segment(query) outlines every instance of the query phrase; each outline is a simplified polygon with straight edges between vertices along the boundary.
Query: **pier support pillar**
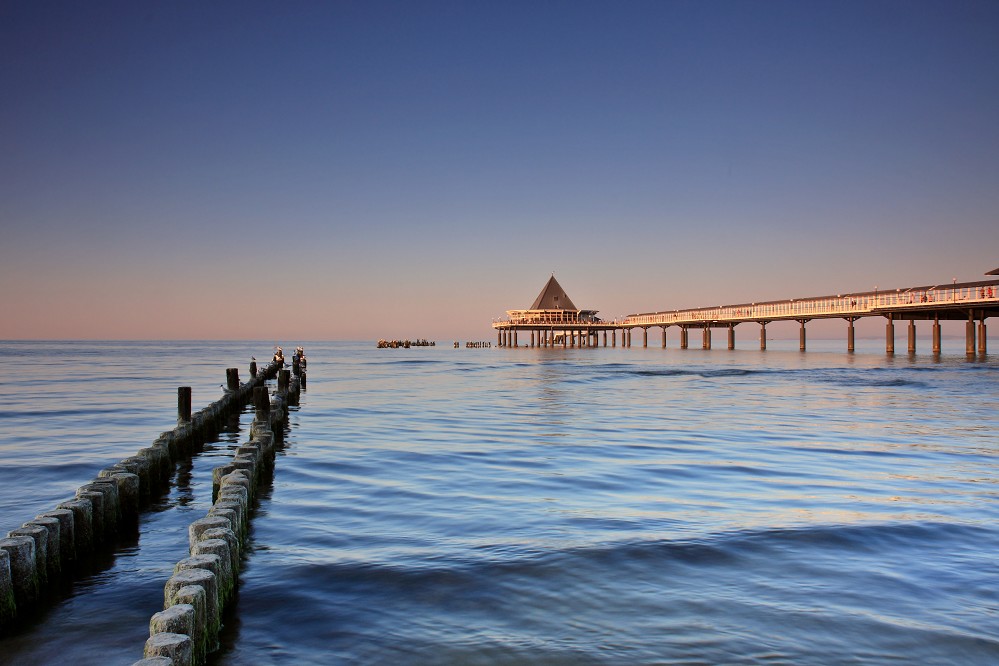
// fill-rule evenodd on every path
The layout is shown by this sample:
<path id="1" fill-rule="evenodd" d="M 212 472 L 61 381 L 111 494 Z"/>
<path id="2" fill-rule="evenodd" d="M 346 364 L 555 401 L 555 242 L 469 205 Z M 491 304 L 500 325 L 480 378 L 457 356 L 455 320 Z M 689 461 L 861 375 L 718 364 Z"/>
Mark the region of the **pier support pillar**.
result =
<path id="1" fill-rule="evenodd" d="M 531 331 L 530 340 L 530 347 L 533 348 L 535 347 L 535 331 L 533 330 Z"/>
<path id="2" fill-rule="evenodd" d="M 706 350 L 711 350 L 711 330 L 710 326 L 706 325 L 703 329 L 702 336 L 702 348 Z"/>
<path id="3" fill-rule="evenodd" d="M 735 337 L 734 324 L 730 323 L 728 326 L 727 337 L 727 347 L 730 351 L 735 349 Z"/>
<path id="4" fill-rule="evenodd" d="M 806 351 L 806 324 L 808 320 L 802 319 L 803 320 L 798 320 L 800 325 L 799 336 L 799 351 Z"/>
<path id="5" fill-rule="evenodd" d="M 848 322 L 847 343 L 847 352 L 855 352 L 855 330 L 854 326 L 855 318 L 851 317 L 846 318 Z"/>
<path id="6" fill-rule="evenodd" d="M 894 327 L 892 314 L 887 315 L 886 332 L 886 354 L 894 354 L 895 349 L 894 348 Z"/>
<path id="7" fill-rule="evenodd" d="M 966 323 L 966 353 L 972 356 L 975 352 L 975 334 L 976 334 L 973 314 L 969 314 L 969 319 Z"/>
<path id="8" fill-rule="evenodd" d="M 935 316 L 932 328 L 932 352 L 937 355 L 941 353 L 941 328 L 938 320 Z"/>
<path id="9" fill-rule="evenodd" d="M 915 320 L 908 320 L 907 352 L 913 355 L 916 351 L 916 331 Z"/>
<path id="10" fill-rule="evenodd" d="M 497 345 L 498 347 L 502 347 L 502 332 L 501 330 L 497 330 Z"/>
<path id="11" fill-rule="evenodd" d="M 761 327 L 760 332 L 760 350 L 766 350 L 767 346 L 766 341 L 766 322 L 760 322 Z"/>
<path id="12" fill-rule="evenodd" d="M 643 348 L 647 348 L 648 346 L 648 329 L 647 327 L 643 327 Z"/>
<path id="13" fill-rule="evenodd" d="M 680 349 L 688 349 L 688 328 L 685 326 L 681 326 L 680 337 Z"/>
<path id="14" fill-rule="evenodd" d="M 605 329 L 603 332 L 603 347 L 607 348 L 607 332 Z"/>
<path id="15" fill-rule="evenodd" d="M 662 348 L 665 349 L 667 348 L 667 327 L 663 325 L 662 330 Z"/>
<path id="16" fill-rule="evenodd" d="M 978 353 L 983 355 L 987 354 L 987 331 L 984 314 L 983 314 L 978 327 Z"/>
<path id="17" fill-rule="evenodd" d="M 512 345 L 514 347 L 518 347 L 518 334 L 516 328 L 513 332 L 513 336 Z"/>
<path id="18" fill-rule="evenodd" d="M 612 347 L 616 347 L 616 335 L 617 329 L 612 329 L 611 334 Z"/>
<path id="19" fill-rule="evenodd" d="M 628 329 L 625 329 L 626 339 L 626 347 L 629 348 L 631 347 L 631 343 L 632 333 L 633 329 L 630 328 L 626 328 Z"/>

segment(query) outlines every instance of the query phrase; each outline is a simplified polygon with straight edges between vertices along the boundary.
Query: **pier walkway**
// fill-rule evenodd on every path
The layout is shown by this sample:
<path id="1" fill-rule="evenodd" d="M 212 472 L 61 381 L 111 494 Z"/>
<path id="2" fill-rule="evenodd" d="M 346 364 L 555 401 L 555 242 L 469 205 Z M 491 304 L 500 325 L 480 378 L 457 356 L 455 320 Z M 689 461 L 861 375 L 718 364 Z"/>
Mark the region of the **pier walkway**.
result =
<path id="1" fill-rule="evenodd" d="M 916 320 L 932 321 L 932 351 L 939 354 L 941 345 L 940 320 L 960 320 L 966 322 L 966 353 L 987 353 L 987 317 L 999 315 L 999 280 L 993 280 L 920 286 L 824 296 L 633 314 L 618 320 L 606 321 L 596 318 L 596 311 L 537 309 L 508 311 L 508 320 L 494 322 L 499 346 L 517 346 L 518 331 L 530 333 L 530 346 L 598 346 L 603 334 L 603 346 L 608 346 L 608 331 L 611 346 L 617 345 L 617 331 L 621 332 L 623 346 L 630 347 L 633 330 L 642 330 L 642 347 L 648 347 L 648 328 L 662 327 L 662 346 L 666 348 L 666 331 L 671 326 L 680 327 L 680 349 L 687 349 L 690 329 L 701 330 L 703 349 L 711 349 L 712 329 L 727 329 L 727 348 L 733 349 L 735 344 L 735 326 L 750 322 L 760 324 L 760 349 L 766 349 L 766 325 L 775 321 L 791 320 L 798 321 L 800 350 L 806 350 L 806 324 L 813 319 L 841 318 L 847 322 L 847 351 L 854 351 L 854 322 L 865 317 L 882 317 L 886 319 L 886 353 L 895 353 L 895 321 L 908 321 L 908 352 L 916 352 Z"/>

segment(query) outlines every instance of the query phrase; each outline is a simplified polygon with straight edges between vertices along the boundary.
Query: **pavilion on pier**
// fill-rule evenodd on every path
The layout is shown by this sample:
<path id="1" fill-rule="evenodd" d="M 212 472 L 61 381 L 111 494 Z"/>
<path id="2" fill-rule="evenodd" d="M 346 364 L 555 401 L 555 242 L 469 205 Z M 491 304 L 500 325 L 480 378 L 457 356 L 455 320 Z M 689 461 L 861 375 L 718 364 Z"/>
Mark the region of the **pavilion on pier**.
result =
<path id="1" fill-rule="evenodd" d="M 502 347 L 518 346 L 518 332 L 530 332 L 530 347 L 577 346 L 598 346 L 598 332 L 604 331 L 604 346 L 607 342 L 606 331 L 611 330 L 613 335 L 619 325 L 601 320 L 597 315 L 598 310 L 578 309 L 552 274 L 529 309 L 507 310 L 508 319 L 492 323 L 497 332 L 497 344 Z"/>

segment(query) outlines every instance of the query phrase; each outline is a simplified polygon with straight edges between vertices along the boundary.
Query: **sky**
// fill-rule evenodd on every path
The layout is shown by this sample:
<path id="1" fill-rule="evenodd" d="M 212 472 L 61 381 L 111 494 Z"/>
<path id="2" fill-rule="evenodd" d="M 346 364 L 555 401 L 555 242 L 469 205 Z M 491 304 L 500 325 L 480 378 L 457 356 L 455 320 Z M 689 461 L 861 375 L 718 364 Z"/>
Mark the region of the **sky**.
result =
<path id="1" fill-rule="evenodd" d="M 493 340 L 491 322 L 510 309 L 527 308 L 553 272 L 575 303 L 609 318 L 632 313 L 981 279 L 999 260 L 999 3 L 957 0 L 560 2 L 101 2 L 2 0 L 0 18 L 0 339 L 210 339 L 355 340 L 406 338 Z"/>

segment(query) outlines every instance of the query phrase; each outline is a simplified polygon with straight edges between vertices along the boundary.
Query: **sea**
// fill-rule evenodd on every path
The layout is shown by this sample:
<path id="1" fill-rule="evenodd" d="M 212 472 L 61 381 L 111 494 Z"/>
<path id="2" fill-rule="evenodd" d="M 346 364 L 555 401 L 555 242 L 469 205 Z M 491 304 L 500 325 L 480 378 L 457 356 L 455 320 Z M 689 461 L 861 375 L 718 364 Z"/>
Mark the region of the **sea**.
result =
<path id="1" fill-rule="evenodd" d="M 376 349 L 374 342 L 285 342 L 286 351 L 303 344 L 309 361 L 307 386 L 288 419 L 272 477 L 258 493 L 236 601 L 226 613 L 221 644 L 211 664 L 573 664 L 998 664 L 999 649 L 999 356 L 965 356 L 962 340 L 945 340 L 944 354 L 885 354 L 883 340 L 862 341 L 848 355 L 844 341 L 770 342 L 770 349 L 584 348 L 454 348 L 450 341 L 411 349 Z M 133 454 L 176 425 L 177 386 L 191 386 L 195 410 L 219 397 L 227 366 L 246 372 L 252 357 L 269 360 L 275 341 L 66 342 L 0 341 L 0 533 L 67 499 L 101 469 Z M 128 664 L 141 658 L 150 616 L 162 608 L 164 583 L 187 552 L 187 524 L 205 514 L 211 503 L 211 471 L 247 439 L 252 413 L 246 410 L 175 472 L 169 489 L 143 513 L 138 529 L 87 575 L 63 589 L 47 611 L 0 639 L 0 664 Z"/>

